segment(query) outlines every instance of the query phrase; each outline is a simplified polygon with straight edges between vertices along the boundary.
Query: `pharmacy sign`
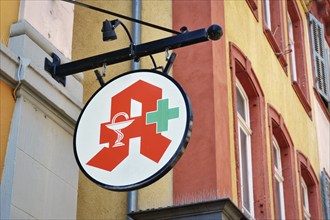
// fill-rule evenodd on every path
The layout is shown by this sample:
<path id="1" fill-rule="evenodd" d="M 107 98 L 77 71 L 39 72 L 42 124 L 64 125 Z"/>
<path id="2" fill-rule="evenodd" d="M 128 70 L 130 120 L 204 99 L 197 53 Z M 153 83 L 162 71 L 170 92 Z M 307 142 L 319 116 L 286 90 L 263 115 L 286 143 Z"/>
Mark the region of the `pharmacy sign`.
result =
<path id="1" fill-rule="evenodd" d="M 74 134 L 74 153 L 79 166 L 83 173 L 94 182 L 104 188 L 117 191 L 128 191 L 146 186 L 154 182 L 166 174 L 175 164 L 181 156 L 189 140 L 192 126 L 192 114 L 189 100 L 182 88 L 173 78 L 159 72 L 147 70 L 140 70 L 121 75 L 111 80 L 103 87 L 96 92 L 87 103 L 79 117 Z"/>

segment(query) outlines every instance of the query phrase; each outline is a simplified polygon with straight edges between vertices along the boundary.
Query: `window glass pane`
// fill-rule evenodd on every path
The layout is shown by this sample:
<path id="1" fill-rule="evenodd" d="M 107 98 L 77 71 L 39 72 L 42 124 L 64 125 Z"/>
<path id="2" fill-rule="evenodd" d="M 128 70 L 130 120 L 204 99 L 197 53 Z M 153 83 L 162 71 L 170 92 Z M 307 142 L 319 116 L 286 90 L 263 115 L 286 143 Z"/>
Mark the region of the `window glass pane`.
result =
<path id="1" fill-rule="evenodd" d="M 296 61 L 295 50 L 294 34 L 293 30 L 293 26 L 292 21 L 289 14 L 288 15 L 288 20 L 289 38 L 290 50 L 291 50 L 290 54 L 291 62 L 292 80 L 295 81 L 297 81 Z"/>
<path id="2" fill-rule="evenodd" d="M 291 65 L 292 75 L 292 79 L 293 81 L 297 81 L 297 76 L 296 63 L 295 59 L 296 59 L 295 53 L 294 42 L 290 42 L 291 56 Z"/>
<path id="3" fill-rule="evenodd" d="M 305 191 L 304 187 L 302 187 L 303 195 L 302 193 L 303 203 L 303 204 L 306 209 L 306 204 Z"/>
<path id="4" fill-rule="evenodd" d="M 281 186 L 280 182 L 276 179 L 276 197 L 277 213 L 276 213 L 277 215 L 277 219 L 281 219 L 282 218 L 281 213 L 282 213 L 281 200 L 281 192 L 280 188 Z"/>
<path id="5" fill-rule="evenodd" d="M 250 205 L 249 184 L 248 168 L 247 147 L 247 136 L 241 128 L 240 130 L 241 158 L 242 179 L 243 191 L 243 205 L 250 213 L 251 209 Z"/>
<path id="6" fill-rule="evenodd" d="M 267 28 L 271 30 L 271 22 L 270 7 L 270 1 L 268 0 L 264 0 L 264 4 L 265 14 L 264 12 L 265 16 L 265 20 Z"/>
<path id="7" fill-rule="evenodd" d="M 237 87 L 236 86 L 237 102 L 237 110 L 238 112 L 244 120 L 246 120 L 245 113 L 245 101 L 241 93 Z"/>
<path id="8" fill-rule="evenodd" d="M 283 187 L 283 183 L 284 179 L 282 175 L 281 160 L 281 154 L 279 146 L 277 141 L 274 136 L 273 139 L 273 143 L 272 141 L 274 154 L 275 178 L 275 192 L 276 212 L 276 218 L 279 219 L 285 219 L 285 213 L 284 200 Z"/>
<path id="9" fill-rule="evenodd" d="M 279 168 L 278 159 L 279 161 L 278 155 L 278 151 L 276 147 L 274 146 L 276 145 L 273 145 L 274 155 L 274 164 L 277 169 Z"/>
<path id="10" fill-rule="evenodd" d="M 307 192 L 307 188 L 306 190 L 305 186 L 302 187 L 303 191 L 303 197 L 302 195 L 303 199 L 303 204 L 305 209 L 308 210 L 308 203 Z"/>
<path id="11" fill-rule="evenodd" d="M 308 190 L 307 186 L 304 180 L 302 178 L 301 180 L 302 194 L 303 204 L 304 208 L 303 206 L 304 215 L 306 219 L 310 219 L 310 215 L 311 217 L 309 210 L 309 205 Z"/>

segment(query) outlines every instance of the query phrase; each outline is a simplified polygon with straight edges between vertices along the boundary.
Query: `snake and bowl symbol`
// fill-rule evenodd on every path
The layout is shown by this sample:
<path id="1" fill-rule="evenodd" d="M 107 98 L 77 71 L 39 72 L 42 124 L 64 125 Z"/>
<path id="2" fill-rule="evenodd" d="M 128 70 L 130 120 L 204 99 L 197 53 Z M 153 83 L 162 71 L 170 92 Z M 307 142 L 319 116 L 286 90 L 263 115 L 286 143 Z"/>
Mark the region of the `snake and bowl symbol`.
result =
<path id="1" fill-rule="evenodd" d="M 130 119 L 129 121 L 129 117 L 127 113 L 123 112 L 119 112 L 112 118 L 111 123 L 112 124 L 107 124 L 106 127 L 112 130 L 117 133 L 117 138 L 113 146 L 111 147 L 115 147 L 124 146 L 125 144 L 120 141 L 124 138 L 124 134 L 120 131 L 123 129 L 129 126 L 134 120 L 135 119 Z M 126 120 L 124 121 L 116 122 L 116 119 L 121 116 L 125 117 Z"/>

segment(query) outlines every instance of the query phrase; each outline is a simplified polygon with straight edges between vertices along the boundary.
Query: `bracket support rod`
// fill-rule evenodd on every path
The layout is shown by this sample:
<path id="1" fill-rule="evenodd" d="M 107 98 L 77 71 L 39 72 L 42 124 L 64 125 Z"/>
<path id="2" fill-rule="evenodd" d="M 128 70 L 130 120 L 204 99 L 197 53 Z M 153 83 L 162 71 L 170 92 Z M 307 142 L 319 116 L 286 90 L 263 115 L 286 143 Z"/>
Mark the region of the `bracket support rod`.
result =
<path id="1" fill-rule="evenodd" d="M 174 34 L 181 34 L 181 32 L 173 30 L 160 26 L 150 23 L 140 20 L 133 18 L 117 13 L 107 10 L 103 9 L 90 5 L 80 2 L 72 0 L 62 0 L 62 1 L 77 5 L 90 9 L 96 11 L 114 16 L 127 20 L 151 27 L 157 29 Z"/>

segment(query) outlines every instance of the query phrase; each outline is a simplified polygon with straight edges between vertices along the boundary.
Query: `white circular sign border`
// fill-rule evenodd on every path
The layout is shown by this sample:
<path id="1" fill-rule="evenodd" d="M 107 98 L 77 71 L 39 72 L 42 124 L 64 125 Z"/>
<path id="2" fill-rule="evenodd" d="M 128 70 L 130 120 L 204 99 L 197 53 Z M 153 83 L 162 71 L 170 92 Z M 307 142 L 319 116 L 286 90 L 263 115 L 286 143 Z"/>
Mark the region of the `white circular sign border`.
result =
<path id="1" fill-rule="evenodd" d="M 157 71 L 151 70 L 138 70 L 124 73 L 114 78 L 107 82 L 104 86 L 100 88 L 92 95 L 83 108 L 78 118 L 75 129 L 74 134 L 73 143 L 74 155 L 78 165 L 80 169 L 86 177 L 96 184 L 103 188 L 110 190 L 117 191 L 128 191 L 138 189 L 144 187 L 153 183 L 158 180 L 169 172 L 175 165 L 182 155 L 189 141 L 191 134 L 193 122 L 193 115 L 191 105 L 189 98 L 179 83 L 175 81 L 172 77 Z M 77 132 L 80 120 L 83 115 L 85 110 L 89 104 L 98 93 L 109 84 L 119 78 L 132 74 L 142 72 L 150 74 L 157 74 L 165 78 L 173 83 L 177 88 L 180 92 L 184 101 L 186 108 L 186 114 L 187 116 L 185 128 L 180 144 L 175 152 L 165 165 L 155 173 L 147 178 L 139 182 L 132 184 L 119 186 L 109 185 L 99 181 L 91 176 L 84 168 L 79 159 L 77 151 L 76 140 Z"/>

